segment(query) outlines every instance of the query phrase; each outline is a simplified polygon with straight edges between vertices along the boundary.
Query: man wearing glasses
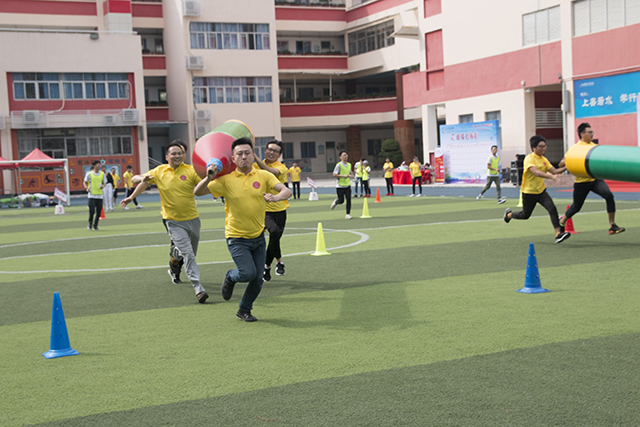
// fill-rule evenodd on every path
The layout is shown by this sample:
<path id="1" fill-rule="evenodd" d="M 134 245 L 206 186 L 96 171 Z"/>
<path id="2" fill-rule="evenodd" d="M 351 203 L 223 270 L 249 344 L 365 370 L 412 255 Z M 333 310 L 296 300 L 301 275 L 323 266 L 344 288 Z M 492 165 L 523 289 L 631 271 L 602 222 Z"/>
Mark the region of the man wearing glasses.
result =
<path id="1" fill-rule="evenodd" d="M 275 271 L 276 275 L 285 275 L 285 267 L 282 261 L 282 256 L 280 242 L 282 236 L 285 228 L 287 216 L 286 210 L 289 206 L 287 199 L 277 202 L 267 203 L 265 217 L 265 226 L 269 233 L 269 242 L 266 251 L 266 257 L 263 275 L 264 282 L 269 282 L 271 279 L 271 265 L 274 259 L 277 261 Z M 274 140 L 267 144 L 265 152 L 265 160 L 263 161 L 256 157 L 255 159 L 258 167 L 273 174 L 280 182 L 286 186 L 287 175 L 288 167 L 279 161 L 283 148 L 282 142 Z M 271 194 L 278 194 L 276 191 Z"/>
<path id="2" fill-rule="evenodd" d="M 573 197 L 573 203 L 559 220 L 562 227 L 568 220 L 580 211 L 589 193 L 593 192 L 606 200 L 606 204 L 609 224 L 609 235 L 618 234 L 625 231 L 625 228 L 620 227 L 615 224 L 615 203 L 613 194 L 604 180 L 585 177 L 575 177 Z M 578 133 L 580 140 L 575 145 L 577 146 L 582 145 L 593 146 L 597 144 L 593 140 L 593 131 L 588 123 L 581 123 L 578 128 Z M 563 158 L 560 163 L 560 166 L 564 166 L 566 160 Z"/>

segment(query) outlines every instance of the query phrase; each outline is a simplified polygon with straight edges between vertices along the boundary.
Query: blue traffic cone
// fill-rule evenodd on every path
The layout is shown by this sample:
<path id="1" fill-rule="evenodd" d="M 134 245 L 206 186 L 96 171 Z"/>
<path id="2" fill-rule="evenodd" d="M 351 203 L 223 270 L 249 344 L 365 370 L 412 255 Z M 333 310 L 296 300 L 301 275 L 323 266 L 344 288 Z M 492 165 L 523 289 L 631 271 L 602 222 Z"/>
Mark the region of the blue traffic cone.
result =
<path id="1" fill-rule="evenodd" d="M 535 252 L 534 244 L 530 242 L 529 248 L 526 272 L 525 283 L 524 288 L 515 291 L 518 292 L 531 294 L 549 292 L 549 290 L 541 287 L 541 282 L 537 262 L 537 258 Z"/>
<path id="2" fill-rule="evenodd" d="M 74 355 L 78 355 L 79 352 L 71 348 L 66 325 L 64 314 L 61 303 L 60 297 L 58 292 L 54 292 L 53 296 L 52 317 L 51 327 L 50 350 L 47 352 L 43 353 L 43 356 L 48 359 Z"/>

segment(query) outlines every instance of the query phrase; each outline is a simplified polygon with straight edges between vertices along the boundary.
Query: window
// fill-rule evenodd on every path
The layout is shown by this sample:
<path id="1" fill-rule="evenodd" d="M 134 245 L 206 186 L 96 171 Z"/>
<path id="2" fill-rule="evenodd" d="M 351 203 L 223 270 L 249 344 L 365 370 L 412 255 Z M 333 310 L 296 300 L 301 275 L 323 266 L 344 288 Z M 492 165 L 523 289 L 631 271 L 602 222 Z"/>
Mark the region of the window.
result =
<path id="1" fill-rule="evenodd" d="M 550 8 L 523 15 L 523 46 L 543 43 L 554 40 L 560 39 L 561 33 L 561 27 L 560 6 Z"/>
<path id="2" fill-rule="evenodd" d="M 373 26 L 348 34 L 349 46 L 349 56 L 353 56 L 375 50 L 381 49 L 388 46 L 394 45 L 394 37 L 389 37 L 394 31 L 394 21 L 392 20 Z"/>
<path id="3" fill-rule="evenodd" d="M 312 87 L 308 88 L 299 88 L 298 91 L 298 100 L 313 99 L 314 97 L 314 89 L 315 88 Z"/>
<path id="4" fill-rule="evenodd" d="M 19 100 L 33 100 L 60 99 L 60 74 L 56 73 L 13 73 L 13 77 L 14 99 Z"/>
<path id="5" fill-rule="evenodd" d="M 324 52 L 328 52 L 332 50 L 331 47 L 331 42 L 329 41 L 321 41 L 321 51 Z"/>
<path id="6" fill-rule="evenodd" d="M 316 157 L 315 150 L 315 142 L 302 142 L 300 143 L 301 151 L 301 157 L 304 158 L 314 158 Z"/>
<path id="7" fill-rule="evenodd" d="M 190 44 L 192 49 L 233 49 L 266 50 L 270 49 L 269 24 L 221 23 L 190 22 Z"/>
<path id="8" fill-rule="evenodd" d="M 272 96 L 271 77 L 198 77 L 193 79 L 193 94 L 195 103 L 257 103 L 272 102 Z"/>
<path id="9" fill-rule="evenodd" d="M 636 0 L 578 0 L 573 3 L 573 12 L 574 36 L 579 36 L 609 29 L 640 23 L 640 3 Z"/>
<path id="10" fill-rule="evenodd" d="M 499 111 L 491 111 L 489 112 L 485 112 L 485 120 L 487 121 L 494 120 L 498 120 L 499 122 L 499 126 L 501 123 L 501 112 Z"/>
<path id="11" fill-rule="evenodd" d="M 368 155 L 371 156 L 378 156 L 381 150 L 382 139 L 368 139 L 367 141 Z"/>
<path id="12" fill-rule="evenodd" d="M 128 155 L 134 154 L 130 127 L 114 127 L 112 128 L 88 128 L 66 129 L 39 129 L 17 130 L 19 158 L 23 158 L 36 148 L 40 149 L 46 154 L 54 158 L 93 156 Z"/>
<path id="13" fill-rule="evenodd" d="M 14 87 L 14 99 L 61 99 L 61 84 L 65 99 L 129 99 L 129 88 L 128 75 L 124 73 L 13 73 Z"/>
<path id="14" fill-rule="evenodd" d="M 294 158 L 293 149 L 293 143 L 283 143 L 283 159 L 292 159 Z"/>
<path id="15" fill-rule="evenodd" d="M 289 51 L 289 42 L 287 41 L 277 41 L 277 51 L 278 53 L 287 52 Z"/>
<path id="16" fill-rule="evenodd" d="M 257 157 L 261 159 L 265 159 L 265 152 L 267 145 L 269 142 L 274 140 L 276 138 L 272 137 L 257 137 L 256 136 L 255 141 L 254 151 Z"/>
<path id="17" fill-rule="evenodd" d="M 459 123 L 472 123 L 473 121 L 473 114 L 467 114 L 463 115 L 459 115 Z"/>

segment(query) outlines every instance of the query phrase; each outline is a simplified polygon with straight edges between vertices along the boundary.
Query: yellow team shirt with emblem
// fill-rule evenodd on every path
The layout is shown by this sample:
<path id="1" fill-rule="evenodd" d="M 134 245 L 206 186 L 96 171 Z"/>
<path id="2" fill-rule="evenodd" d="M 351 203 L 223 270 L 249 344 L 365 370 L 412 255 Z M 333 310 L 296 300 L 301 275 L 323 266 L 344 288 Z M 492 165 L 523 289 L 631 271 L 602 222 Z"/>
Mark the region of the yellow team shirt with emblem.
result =
<path id="1" fill-rule="evenodd" d="M 583 183 L 592 182 L 596 180 L 594 179 L 596 178 L 575 176 L 575 178 L 574 182 L 577 183 Z M 598 144 L 591 142 L 578 141 L 574 146 L 580 145 L 585 146 L 594 146 Z M 570 151 L 571 149 L 567 150 Z"/>
<path id="2" fill-rule="evenodd" d="M 421 166 L 420 163 L 416 162 L 412 162 L 409 166 L 409 168 L 413 177 L 417 177 L 421 176 L 421 172 L 420 170 Z"/>
<path id="3" fill-rule="evenodd" d="M 288 181 L 287 176 L 288 169 L 285 165 L 278 161 L 271 163 L 267 163 L 265 158 L 264 162 L 266 166 L 277 169 L 280 173 L 276 178 L 283 184 Z M 266 206 L 266 212 L 278 212 L 286 210 L 289 206 L 288 200 L 283 200 L 283 201 L 267 203 Z M 268 192 L 274 194 L 280 193 L 274 189 Z"/>
<path id="4" fill-rule="evenodd" d="M 523 176 L 523 182 L 521 192 L 527 194 L 541 194 L 546 188 L 544 181 L 545 178 L 536 176 L 529 170 L 531 167 L 535 167 L 542 172 L 547 172 L 553 167 L 546 157 L 537 155 L 532 153 L 525 157 L 523 167 L 524 171 Z"/>
<path id="5" fill-rule="evenodd" d="M 135 185 L 132 183 L 132 179 L 134 175 L 134 174 L 128 171 L 127 171 L 123 174 L 123 178 L 125 183 L 125 187 L 127 188 L 131 188 Z"/>
<path id="6" fill-rule="evenodd" d="M 120 182 L 120 177 L 116 174 L 112 174 L 112 177 L 114 181 L 114 188 L 118 188 L 119 180 Z"/>
<path id="7" fill-rule="evenodd" d="M 384 177 L 385 178 L 392 178 L 393 174 L 393 163 L 391 162 L 386 162 L 383 166 L 383 170 L 385 170 Z"/>
<path id="8" fill-rule="evenodd" d="M 292 167 L 289 169 L 289 173 L 291 177 L 292 182 L 299 182 L 300 180 L 301 168 L 297 167 Z"/>
<path id="9" fill-rule="evenodd" d="M 265 211 L 267 203 L 264 199 L 263 193 L 271 192 L 280 181 L 272 173 L 262 170 L 252 169 L 250 173 L 246 175 L 236 170 L 215 179 L 209 183 L 207 187 L 214 197 L 225 197 L 225 238 L 239 238 L 252 239 L 261 235 L 264 230 Z"/>
<path id="10" fill-rule="evenodd" d="M 192 166 L 183 163 L 175 170 L 167 164 L 161 165 L 146 173 L 154 178 L 148 184 L 155 184 L 159 191 L 161 199 L 161 215 L 164 220 L 187 221 L 199 217 L 193 192 L 195 187 L 200 181 L 199 177 Z"/>

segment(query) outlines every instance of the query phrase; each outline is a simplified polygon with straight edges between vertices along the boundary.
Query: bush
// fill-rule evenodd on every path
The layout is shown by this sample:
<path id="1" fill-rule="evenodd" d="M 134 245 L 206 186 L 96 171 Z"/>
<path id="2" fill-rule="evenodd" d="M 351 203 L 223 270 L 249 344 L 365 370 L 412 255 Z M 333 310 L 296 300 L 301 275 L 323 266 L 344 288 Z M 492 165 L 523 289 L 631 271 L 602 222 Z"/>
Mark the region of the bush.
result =
<path id="1" fill-rule="evenodd" d="M 382 142 L 381 151 L 379 154 L 380 161 L 384 163 L 386 157 L 389 157 L 394 166 L 394 167 L 398 167 L 402 162 L 403 155 L 402 154 L 399 143 L 394 139 L 388 139 Z"/>

